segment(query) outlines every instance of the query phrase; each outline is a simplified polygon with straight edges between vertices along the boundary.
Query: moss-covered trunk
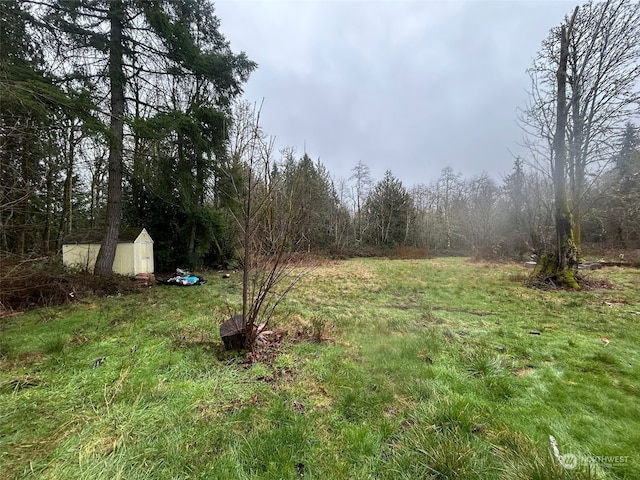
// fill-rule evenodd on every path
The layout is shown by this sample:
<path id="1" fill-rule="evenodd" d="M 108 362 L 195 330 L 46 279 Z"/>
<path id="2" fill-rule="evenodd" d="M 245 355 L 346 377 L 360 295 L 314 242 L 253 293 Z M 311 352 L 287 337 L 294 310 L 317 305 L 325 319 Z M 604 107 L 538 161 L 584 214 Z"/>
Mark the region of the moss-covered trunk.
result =
<path id="1" fill-rule="evenodd" d="M 553 174 L 555 209 L 556 241 L 556 249 L 554 253 L 541 256 L 536 270 L 539 275 L 561 286 L 573 288 L 579 288 L 575 278 L 575 273 L 577 269 L 577 256 L 572 231 L 572 220 L 567 197 L 566 174 L 567 157 L 566 136 L 567 120 L 568 114 L 566 92 L 569 39 L 577 11 L 577 7 L 568 25 L 563 25 L 561 29 L 559 66 L 556 73 L 557 85 L 557 98 L 556 127 L 553 144 L 554 161 L 553 168 Z"/>

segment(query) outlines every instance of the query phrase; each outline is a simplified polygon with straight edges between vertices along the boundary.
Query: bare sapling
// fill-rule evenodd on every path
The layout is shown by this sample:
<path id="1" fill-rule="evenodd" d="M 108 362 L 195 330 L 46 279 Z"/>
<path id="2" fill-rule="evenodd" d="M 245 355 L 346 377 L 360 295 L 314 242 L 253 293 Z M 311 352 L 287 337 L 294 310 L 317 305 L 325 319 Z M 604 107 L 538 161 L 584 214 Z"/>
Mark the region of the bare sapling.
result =
<path id="1" fill-rule="evenodd" d="M 227 349 L 240 349 L 255 350 L 257 337 L 268 328 L 276 309 L 286 296 L 311 268 L 303 265 L 299 251 L 302 244 L 301 238 L 297 238 L 294 217 L 294 206 L 282 192 L 272 173 L 274 139 L 264 134 L 260 126 L 260 108 L 252 107 L 245 103 L 238 106 L 231 146 L 231 159 L 242 173 L 238 179 L 230 175 L 231 192 L 235 197 L 235 208 L 229 208 L 239 230 L 242 271 L 242 315 L 235 315 L 221 326 L 220 332 Z"/>

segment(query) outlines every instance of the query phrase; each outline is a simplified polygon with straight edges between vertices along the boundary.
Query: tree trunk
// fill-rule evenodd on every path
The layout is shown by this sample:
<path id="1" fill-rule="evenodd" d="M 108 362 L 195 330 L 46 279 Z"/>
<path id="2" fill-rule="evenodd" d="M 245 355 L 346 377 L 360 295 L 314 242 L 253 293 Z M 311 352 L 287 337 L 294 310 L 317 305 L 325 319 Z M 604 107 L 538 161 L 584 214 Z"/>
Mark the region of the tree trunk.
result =
<path id="1" fill-rule="evenodd" d="M 43 235 L 43 251 L 47 256 L 50 252 L 50 245 L 51 233 L 53 218 L 53 178 L 54 174 L 52 165 L 50 166 L 46 175 L 46 203 L 45 205 L 46 217 Z"/>
<path id="2" fill-rule="evenodd" d="M 123 121 L 125 101 L 124 96 L 125 77 L 123 67 L 123 47 L 122 42 L 124 7 L 121 0 L 113 0 L 109 5 L 109 10 L 111 41 L 109 55 L 109 74 L 111 89 L 111 114 L 109 144 L 109 169 L 107 199 L 107 223 L 105 235 L 95 264 L 95 274 L 107 276 L 113 274 L 112 270 L 118 239 L 122 206 L 122 174 L 123 152 Z"/>
<path id="3" fill-rule="evenodd" d="M 567 66 L 569 38 L 577 11 L 577 6 L 568 26 L 562 26 L 561 35 L 560 62 L 556 73 L 557 85 L 557 97 L 556 126 L 553 143 L 554 159 L 553 181 L 554 185 L 555 217 L 557 240 L 555 259 L 555 280 L 564 286 L 577 287 L 574 275 L 577 264 L 575 247 L 572 235 L 572 224 L 567 195 L 566 180 L 567 148 L 565 139 L 568 113 L 566 101 Z"/>
<path id="4" fill-rule="evenodd" d="M 246 328 L 253 319 L 249 319 L 249 288 L 251 265 L 251 249 L 253 246 L 251 242 L 252 238 L 252 234 L 251 230 L 252 226 L 251 220 L 252 194 L 252 171 L 250 168 L 247 183 L 247 194 L 243 236 L 244 234 L 243 277 L 242 306 L 243 311 L 242 318 L 244 322 L 243 328 Z"/>
<path id="5" fill-rule="evenodd" d="M 64 236 L 72 232 L 72 221 L 73 217 L 72 208 L 73 180 L 73 175 L 75 155 L 75 146 L 76 142 L 75 135 L 75 126 L 70 123 L 66 161 L 66 175 L 63 190 L 63 194 L 62 209 L 57 237 L 56 249 L 61 249 Z"/>
<path id="6" fill-rule="evenodd" d="M 572 230 L 573 240 L 577 251 L 579 251 L 581 243 L 581 211 L 580 206 L 584 189 L 586 161 L 586 152 L 583 152 L 584 134 L 584 124 L 581 113 L 581 100 L 582 94 L 579 78 L 572 83 L 572 94 L 571 105 L 573 121 L 571 135 L 569 159 L 570 163 L 570 182 L 571 198 Z"/>

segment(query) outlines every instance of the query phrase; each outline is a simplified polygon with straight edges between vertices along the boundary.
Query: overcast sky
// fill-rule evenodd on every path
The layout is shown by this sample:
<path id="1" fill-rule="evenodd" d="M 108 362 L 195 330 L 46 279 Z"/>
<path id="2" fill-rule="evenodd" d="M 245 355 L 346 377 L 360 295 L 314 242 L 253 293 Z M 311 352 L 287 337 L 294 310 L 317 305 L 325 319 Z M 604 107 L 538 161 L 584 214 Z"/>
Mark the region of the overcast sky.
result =
<path id="1" fill-rule="evenodd" d="M 388 169 L 408 187 L 434 180 L 447 165 L 468 178 L 486 171 L 498 181 L 512 169 L 513 159 L 511 152 L 520 153 L 521 132 L 515 122 L 518 107 L 525 107 L 530 80 L 526 72 L 546 35 L 578 3 L 562 0 L 463 1 L 403 0 L 222 0 L 215 3 L 222 30 L 235 52 L 243 51 L 259 65 L 245 87 L 245 99 L 259 104 L 263 98 L 262 124 L 267 134 L 275 136 L 277 148 L 294 147 L 300 157 L 306 151 L 313 160 L 320 159 L 335 178 L 348 178 L 359 160 L 369 166 L 374 181 L 380 180 Z"/>

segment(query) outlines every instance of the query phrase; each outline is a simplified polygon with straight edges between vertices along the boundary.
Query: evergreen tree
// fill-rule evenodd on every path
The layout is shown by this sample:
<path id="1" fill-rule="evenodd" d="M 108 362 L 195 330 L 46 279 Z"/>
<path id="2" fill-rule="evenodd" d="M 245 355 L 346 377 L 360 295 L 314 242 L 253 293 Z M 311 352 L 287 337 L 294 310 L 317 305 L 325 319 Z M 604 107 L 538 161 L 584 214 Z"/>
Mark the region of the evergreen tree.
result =
<path id="1" fill-rule="evenodd" d="M 392 247 L 406 244 L 408 240 L 414 212 L 412 199 L 400 180 L 394 177 L 391 171 L 386 171 L 383 179 L 376 184 L 365 202 L 365 209 L 369 224 L 372 226 L 370 234 L 371 241 L 375 246 Z"/>
<path id="2" fill-rule="evenodd" d="M 69 78 L 80 76 L 93 82 L 96 95 L 109 98 L 109 105 L 102 105 L 104 122 L 108 124 L 109 168 L 107 203 L 107 223 L 104 240 L 96 265 L 96 274 L 110 274 L 122 213 L 122 192 L 124 161 L 130 153 L 125 138 L 132 134 L 129 126 L 138 114 L 161 121 L 170 118 L 181 120 L 176 128 L 165 127 L 164 132 L 176 143 L 171 158 L 177 165 L 175 171 L 194 181 L 195 190 L 182 189 L 183 205 L 198 205 L 191 218 L 187 244 L 194 251 L 204 194 L 204 187 L 211 174 L 205 160 L 213 158 L 224 140 L 223 117 L 233 99 L 241 93 L 243 83 L 256 65 L 243 54 L 234 54 L 219 30 L 219 25 L 211 3 L 192 0 L 158 0 L 154 1 L 126 0 L 77 1 L 49 0 L 44 25 L 52 30 L 61 44 L 69 45 L 64 72 Z M 137 184 L 134 180 L 132 196 L 138 196 Z M 213 139 L 207 128 L 215 123 Z M 144 112 L 138 108 L 141 104 L 150 107 Z"/>
<path id="3" fill-rule="evenodd" d="M 605 177 L 601 185 L 602 190 L 598 204 L 600 208 L 598 224 L 603 231 L 602 236 L 608 237 L 609 243 L 620 248 L 638 248 L 640 244 L 640 140 L 637 128 L 628 122 L 619 145 L 619 151 L 614 159 L 614 167 Z"/>
<path id="4" fill-rule="evenodd" d="M 59 86 L 46 66 L 44 52 L 37 46 L 30 28 L 36 21 L 25 4 L 14 1 L 0 2 L 0 89 L 2 96 L 0 109 L 0 249 L 22 255 L 28 251 L 47 251 L 52 234 L 54 205 L 60 191 L 59 174 L 61 168 L 58 152 L 62 129 L 60 125 L 68 123 L 75 115 L 74 110 L 85 105 L 80 101 L 84 98 L 77 92 L 67 93 Z"/>
<path id="5" fill-rule="evenodd" d="M 335 237 L 335 228 L 334 217 L 339 207 L 333 184 L 327 170 L 320 161 L 314 163 L 306 153 L 296 162 L 290 151 L 280 169 L 283 178 L 280 204 L 293 206 L 294 210 L 293 220 L 300 237 L 305 240 L 307 250 L 316 249 L 326 249 L 330 247 Z"/>

